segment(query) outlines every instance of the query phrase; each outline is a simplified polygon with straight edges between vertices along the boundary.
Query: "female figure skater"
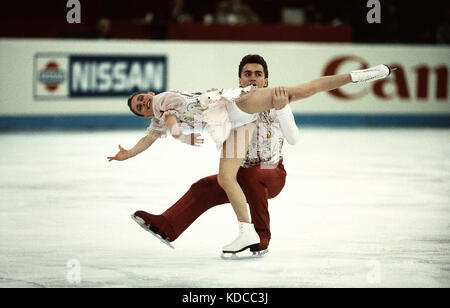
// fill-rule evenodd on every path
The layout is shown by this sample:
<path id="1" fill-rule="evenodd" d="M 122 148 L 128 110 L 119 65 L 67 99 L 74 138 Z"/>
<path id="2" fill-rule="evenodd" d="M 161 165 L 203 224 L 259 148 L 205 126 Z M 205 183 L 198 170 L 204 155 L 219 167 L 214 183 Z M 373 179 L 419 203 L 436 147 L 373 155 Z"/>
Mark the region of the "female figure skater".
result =
<path id="1" fill-rule="evenodd" d="M 259 244 L 259 237 L 250 221 L 246 206 L 246 198 L 236 179 L 237 172 L 246 153 L 255 126 L 256 114 L 273 108 L 273 99 L 286 98 L 291 102 L 303 99 L 320 92 L 333 90 L 347 84 L 381 79 L 390 75 L 391 69 L 385 65 L 379 65 L 363 70 L 357 70 L 347 74 L 324 76 L 303 84 L 295 86 L 268 88 L 258 88 L 251 86 L 245 88 L 218 90 L 206 93 L 164 92 L 157 95 L 151 92 L 146 94 L 140 93 L 133 94 L 128 100 L 128 105 L 131 111 L 137 115 L 147 118 L 153 117 L 152 122 L 147 131 L 147 136 L 143 137 L 131 150 L 125 150 L 119 144 L 119 151 L 114 157 L 108 157 L 109 161 L 116 160 L 120 161 L 133 157 L 150 147 L 153 142 L 165 133 L 168 128 L 173 137 L 187 143 L 191 140 L 192 145 L 199 145 L 198 134 L 188 135 L 183 135 L 183 129 L 188 128 L 206 128 L 218 147 L 222 150 L 217 181 L 225 192 L 237 217 L 239 226 L 239 235 L 233 242 L 223 248 L 223 253 L 236 253 Z"/>

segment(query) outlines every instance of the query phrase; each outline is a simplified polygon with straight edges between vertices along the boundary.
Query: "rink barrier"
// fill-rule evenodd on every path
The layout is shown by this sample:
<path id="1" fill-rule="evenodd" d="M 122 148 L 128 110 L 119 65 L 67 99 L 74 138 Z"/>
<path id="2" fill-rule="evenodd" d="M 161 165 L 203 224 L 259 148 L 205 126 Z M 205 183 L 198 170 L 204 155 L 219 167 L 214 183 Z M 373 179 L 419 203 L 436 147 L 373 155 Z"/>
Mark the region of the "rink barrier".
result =
<path id="1" fill-rule="evenodd" d="M 244 54 L 255 53 L 263 55 L 268 62 L 270 73 L 270 85 L 291 85 L 309 81 L 321 76 L 347 73 L 353 70 L 384 63 L 398 69 L 390 77 L 368 84 L 346 85 L 341 88 L 309 97 L 308 102 L 294 104 L 291 108 L 297 114 L 379 114 L 403 115 L 418 114 L 422 115 L 450 114 L 450 48 L 446 46 L 426 46 L 367 44 L 324 44 L 275 42 L 262 44 L 258 42 L 232 42 L 93 40 L 50 40 L 0 39 L 0 66 L 3 73 L 0 78 L 0 116 L 81 115 L 129 114 L 124 104 L 129 94 L 139 91 L 160 93 L 168 90 L 199 91 L 215 88 L 235 88 L 238 84 L 236 73 L 237 66 Z"/>
<path id="2" fill-rule="evenodd" d="M 0 117 L 0 130 L 54 129 L 145 129 L 150 123 L 149 119 L 140 118 L 132 115 L 89 115 L 37 116 L 6 116 Z M 310 126 L 315 127 L 450 127 L 450 115 L 427 114 L 413 115 L 383 114 L 336 114 L 294 114 L 296 123 L 300 127 Z"/>

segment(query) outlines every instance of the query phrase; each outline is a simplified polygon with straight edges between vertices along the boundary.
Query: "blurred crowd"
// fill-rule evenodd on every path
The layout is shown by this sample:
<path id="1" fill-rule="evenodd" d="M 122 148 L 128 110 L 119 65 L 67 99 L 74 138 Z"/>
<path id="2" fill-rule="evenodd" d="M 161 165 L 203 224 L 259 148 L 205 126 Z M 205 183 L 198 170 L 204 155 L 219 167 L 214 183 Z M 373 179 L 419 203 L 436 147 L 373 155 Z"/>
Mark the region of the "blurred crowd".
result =
<path id="1" fill-rule="evenodd" d="M 349 0 L 341 1 L 319 0 L 170 0 L 163 1 L 159 0 L 90 0 L 82 2 L 82 21 L 91 25 L 90 32 L 87 37 L 108 39 L 112 38 L 111 29 L 118 20 L 141 23 L 152 26 L 151 38 L 166 39 L 164 27 L 169 23 L 224 24 L 230 25 L 241 24 L 264 24 L 302 26 L 307 25 L 350 26 L 352 30 L 352 40 L 356 42 L 433 44 L 450 44 L 450 6 L 448 1 L 439 1 L 417 2 L 394 0 L 380 0 L 381 14 L 381 23 L 371 24 L 367 22 L 366 16 L 370 9 L 367 5 L 368 0 Z M 61 18 L 61 10 L 67 11 L 67 8 L 61 8 L 61 4 L 65 5 L 65 0 L 48 0 L 44 2 L 33 1 L 25 6 L 17 4 L 18 8 L 4 11 L 0 14 L 2 18 L 22 18 L 26 17 L 35 18 Z M 59 10 L 52 7 L 52 2 Z M 70 32 L 64 35 L 70 36 Z"/>

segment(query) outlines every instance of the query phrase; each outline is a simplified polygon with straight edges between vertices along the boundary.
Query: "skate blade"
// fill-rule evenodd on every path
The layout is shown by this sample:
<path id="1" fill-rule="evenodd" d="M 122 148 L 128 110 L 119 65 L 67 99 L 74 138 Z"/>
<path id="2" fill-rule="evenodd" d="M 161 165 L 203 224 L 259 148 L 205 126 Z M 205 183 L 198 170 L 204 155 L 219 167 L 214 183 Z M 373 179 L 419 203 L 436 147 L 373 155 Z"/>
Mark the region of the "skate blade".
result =
<path id="1" fill-rule="evenodd" d="M 144 221 L 139 217 L 132 214 L 131 216 L 134 221 L 145 230 L 154 236 L 159 240 L 171 248 L 174 249 L 174 246 L 168 241 L 164 239 L 158 234 L 154 233 Z"/>
<path id="2" fill-rule="evenodd" d="M 389 69 L 389 73 L 388 76 L 391 75 L 392 72 L 397 70 L 399 68 L 397 67 L 391 67 L 385 64 L 384 65 Z"/>
<path id="3" fill-rule="evenodd" d="M 254 259 L 263 258 L 265 254 L 269 253 L 268 252 L 268 248 L 264 250 L 260 251 L 255 251 L 250 254 L 246 251 L 239 252 L 223 252 L 221 256 L 222 260 L 237 260 Z"/>

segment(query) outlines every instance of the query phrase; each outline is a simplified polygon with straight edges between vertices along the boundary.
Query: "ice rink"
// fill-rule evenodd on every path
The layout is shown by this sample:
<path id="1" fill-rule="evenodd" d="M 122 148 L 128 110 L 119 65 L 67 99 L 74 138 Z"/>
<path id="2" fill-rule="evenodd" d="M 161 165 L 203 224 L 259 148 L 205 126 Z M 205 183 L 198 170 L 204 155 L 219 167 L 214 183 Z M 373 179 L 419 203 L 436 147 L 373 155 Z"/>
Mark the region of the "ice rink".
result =
<path id="1" fill-rule="evenodd" d="M 280 195 L 270 201 L 272 240 L 265 258 L 237 261 L 221 260 L 220 249 L 236 237 L 238 228 L 231 205 L 218 206 L 205 213 L 174 242 L 175 250 L 169 248 L 143 230 L 130 218 L 130 214 L 141 209 L 156 214 L 161 213 L 185 193 L 192 183 L 203 177 L 217 172 L 219 155 L 211 141 L 199 148 L 190 147 L 168 138 L 159 140 L 147 151 L 129 161 L 108 163 L 106 157 L 116 153 L 118 144 L 130 149 L 143 135 L 146 130 L 80 131 L 64 132 L 48 131 L 0 133 L 0 182 L 0 287 L 302 287 L 450 287 L 450 129 L 325 129 L 302 128 L 300 132 L 301 141 L 295 146 L 285 145 L 283 153 L 288 182 Z"/>

